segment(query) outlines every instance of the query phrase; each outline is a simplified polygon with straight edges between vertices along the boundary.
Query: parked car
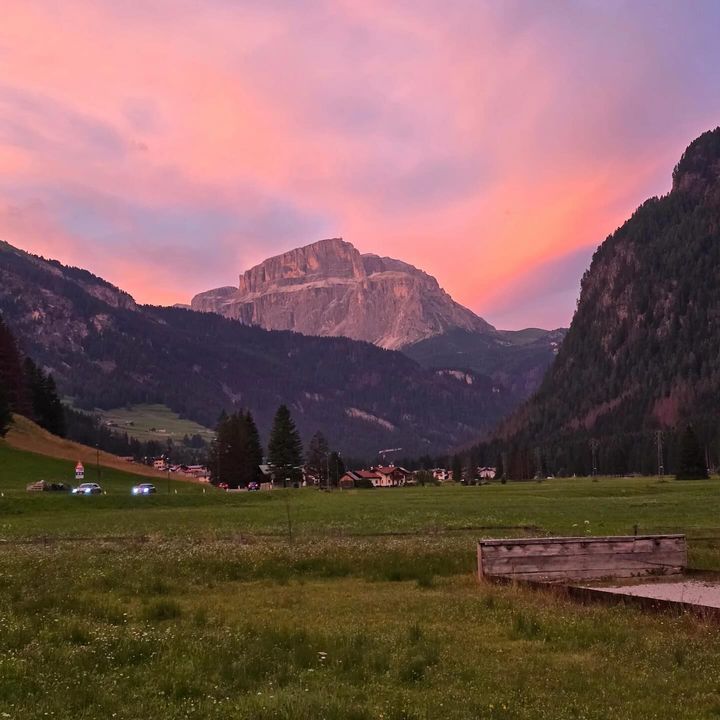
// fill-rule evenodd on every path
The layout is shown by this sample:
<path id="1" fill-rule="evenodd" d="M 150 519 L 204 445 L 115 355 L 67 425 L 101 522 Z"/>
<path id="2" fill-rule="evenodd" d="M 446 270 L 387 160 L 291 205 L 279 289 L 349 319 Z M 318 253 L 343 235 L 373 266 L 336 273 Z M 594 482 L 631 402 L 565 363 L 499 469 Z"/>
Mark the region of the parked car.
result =
<path id="1" fill-rule="evenodd" d="M 248 491 L 259 491 L 260 489 L 260 483 L 256 482 L 250 482 L 247 487 Z"/>
<path id="2" fill-rule="evenodd" d="M 27 485 L 26 490 L 29 492 L 67 492 L 72 489 L 63 483 L 57 483 L 55 482 L 51 483 L 44 480 L 41 480 Z"/>
<path id="3" fill-rule="evenodd" d="M 102 493 L 102 489 L 100 485 L 96 483 L 91 482 L 87 482 L 81 484 L 72 490 L 72 494 L 79 495 L 85 495 L 100 494 Z"/>
<path id="4" fill-rule="evenodd" d="M 138 485 L 133 486 L 131 491 L 132 495 L 146 495 L 153 494 L 157 492 L 155 486 L 150 483 L 142 483 Z"/>

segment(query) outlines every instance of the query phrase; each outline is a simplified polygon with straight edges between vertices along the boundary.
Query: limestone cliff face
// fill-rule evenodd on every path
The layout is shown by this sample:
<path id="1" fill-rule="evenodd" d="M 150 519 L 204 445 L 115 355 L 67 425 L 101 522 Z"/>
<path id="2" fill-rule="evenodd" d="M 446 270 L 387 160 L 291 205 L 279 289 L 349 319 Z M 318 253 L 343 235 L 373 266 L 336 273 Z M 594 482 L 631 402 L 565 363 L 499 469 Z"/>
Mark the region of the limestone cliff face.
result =
<path id="1" fill-rule="evenodd" d="M 200 294 L 192 300 L 192 309 L 213 312 L 271 330 L 291 330 L 308 335 L 343 336 L 366 341 L 388 349 L 396 349 L 445 332 L 452 328 L 494 333 L 492 326 L 454 301 L 431 276 L 404 262 L 374 255 L 362 255 L 348 242 L 336 238 L 324 240 L 269 259 L 245 272 L 240 278 L 238 288 L 226 287 Z"/>

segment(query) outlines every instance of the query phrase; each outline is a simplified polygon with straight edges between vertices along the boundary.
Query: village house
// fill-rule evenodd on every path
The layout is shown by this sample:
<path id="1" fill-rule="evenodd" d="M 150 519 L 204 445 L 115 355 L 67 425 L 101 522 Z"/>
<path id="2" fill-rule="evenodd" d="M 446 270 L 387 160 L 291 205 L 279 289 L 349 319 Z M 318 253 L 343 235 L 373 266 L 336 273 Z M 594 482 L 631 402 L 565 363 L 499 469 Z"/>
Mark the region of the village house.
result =
<path id="1" fill-rule="evenodd" d="M 412 473 L 404 468 L 393 466 L 380 466 L 367 470 L 348 471 L 340 479 L 339 484 L 341 488 L 346 489 L 353 487 L 359 487 L 366 486 L 369 481 L 373 487 L 395 487 L 402 486 L 411 482 L 412 478 Z"/>
<path id="2" fill-rule="evenodd" d="M 399 466 L 389 465 L 391 466 L 379 466 L 372 469 L 380 478 L 377 487 L 395 487 L 405 485 L 408 479 L 413 474 L 409 471 Z"/>
<path id="3" fill-rule="evenodd" d="M 183 466 L 183 472 L 201 482 L 210 482 L 210 472 L 208 468 L 203 465 L 191 465 L 187 466 Z"/>
<path id="4" fill-rule="evenodd" d="M 357 487 L 366 487 L 368 482 L 374 487 L 377 487 L 381 480 L 380 475 L 372 471 L 362 470 L 356 471 L 348 471 L 339 479 L 339 487 L 342 489 L 349 489 Z"/>

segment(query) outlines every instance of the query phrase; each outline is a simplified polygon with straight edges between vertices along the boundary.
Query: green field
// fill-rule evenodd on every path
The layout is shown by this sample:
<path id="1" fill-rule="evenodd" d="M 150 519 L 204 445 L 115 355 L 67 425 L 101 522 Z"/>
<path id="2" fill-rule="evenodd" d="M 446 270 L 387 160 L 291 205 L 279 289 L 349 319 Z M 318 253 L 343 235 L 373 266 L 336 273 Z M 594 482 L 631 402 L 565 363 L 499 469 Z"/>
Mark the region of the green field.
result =
<path id="1" fill-rule="evenodd" d="M 187 419 L 182 418 L 164 405 L 140 404 L 109 410 L 95 410 L 97 414 L 117 432 L 126 432 L 130 436 L 142 441 L 154 440 L 163 443 L 170 439 L 177 443 L 181 441 L 185 435 L 191 436 L 198 433 L 205 441 L 210 442 L 214 437 L 214 431 Z"/>
<path id="2" fill-rule="evenodd" d="M 106 476 L 107 496 L 82 498 L 25 494 L 22 480 L 12 481 L 3 463 L 0 516 L 0 714 L 12 718 L 153 718 L 419 719 L 468 720 L 476 718 L 720 718 L 720 629 L 706 620 L 650 614 L 634 608 L 584 605 L 522 588 L 478 585 L 474 576 L 474 540 L 481 536 L 629 533 L 636 523 L 641 531 L 686 531 L 690 537 L 691 563 L 698 567 L 720 569 L 719 481 L 680 482 L 651 479 L 564 480 L 479 487 L 435 487 L 325 493 L 309 489 L 230 494 L 179 483 L 151 498 L 131 498 L 127 489 L 137 477 Z"/>

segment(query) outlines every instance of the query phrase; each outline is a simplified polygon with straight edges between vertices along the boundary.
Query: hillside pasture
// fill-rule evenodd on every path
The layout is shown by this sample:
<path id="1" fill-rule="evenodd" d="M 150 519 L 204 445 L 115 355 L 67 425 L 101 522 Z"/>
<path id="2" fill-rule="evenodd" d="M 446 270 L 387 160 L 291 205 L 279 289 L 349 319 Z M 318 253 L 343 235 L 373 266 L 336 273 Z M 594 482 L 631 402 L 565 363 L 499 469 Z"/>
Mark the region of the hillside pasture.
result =
<path id="1" fill-rule="evenodd" d="M 96 410 L 95 413 L 116 432 L 125 433 L 141 441 L 153 440 L 162 443 L 172 440 L 175 444 L 181 442 L 185 435 L 191 437 L 196 434 L 200 435 L 207 443 L 211 442 L 215 435 L 214 431 L 199 424 L 181 417 L 166 406 L 161 404 L 137 404 L 122 408 L 117 408 L 110 410 Z"/>
<path id="2" fill-rule="evenodd" d="M 67 465 L 72 462 L 72 474 L 73 479 L 75 464 L 80 461 L 87 466 L 95 466 L 99 463 L 101 467 L 117 470 L 124 474 L 141 475 L 147 477 L 160 477 L 162 473 L 143 465 L 128 462 L 121 458 L 106 452 L 51 434 L 24 416 L 14 415 L 12 424 L 5 440 L 0 440 L 0 453 L 5 453 L 5 463 L 13 462 L 8 454 L 13 450 L 25 452 L 25 460 L 16 465 L 9 465 L 4 472 L 0 469 L 0 486 L 4 477 L 9 482 L 15 483 L 27 477 L 26 482 L 33 482 L 33 478 L 37 479 L 32 464 L 27 456 L 31 454 L 68 462 L 61 464 L 49 462 L 45 467 L 40 459 L 36 460 L 36 469 L 41 471 L 45 468 L 49 473 L 60 473 L 59 477 L 65 477 L 64 483 L 68 481 Z"/>

